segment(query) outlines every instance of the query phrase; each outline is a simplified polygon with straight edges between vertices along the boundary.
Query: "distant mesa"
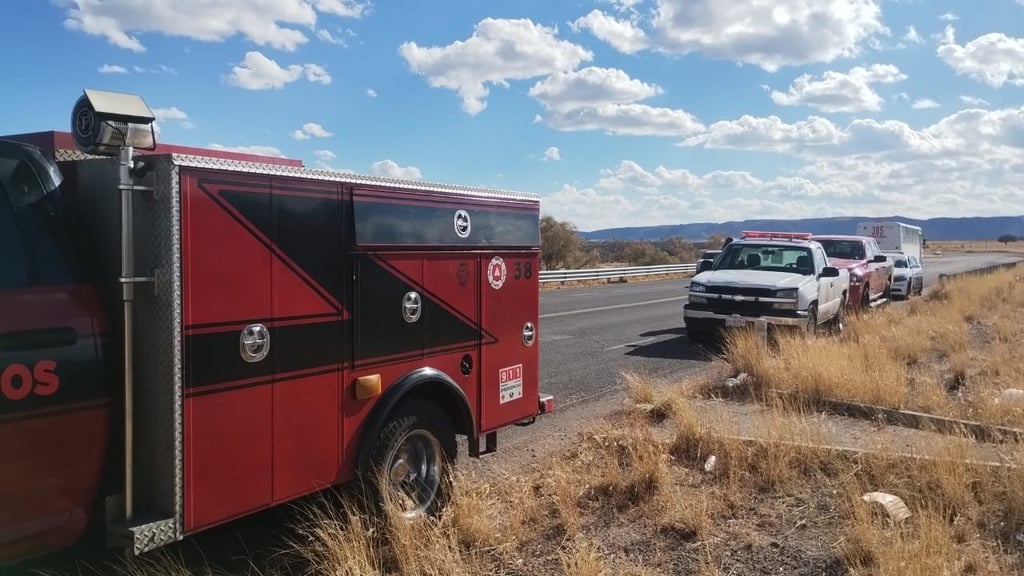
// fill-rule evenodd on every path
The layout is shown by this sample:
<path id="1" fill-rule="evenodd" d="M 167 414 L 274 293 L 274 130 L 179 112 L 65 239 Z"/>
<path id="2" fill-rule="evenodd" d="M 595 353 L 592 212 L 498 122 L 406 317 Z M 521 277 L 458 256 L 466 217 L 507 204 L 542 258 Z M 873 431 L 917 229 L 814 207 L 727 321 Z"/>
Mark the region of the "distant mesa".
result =
<path id="1" fill-rule="evenodd" d="M 704 223 L 635 227 L 611 228 L 578 233 L 586 240 L 633 240 L 656 241 L 672 237 L 682 237 L 693 241 L 704 240 L 713 235 L 738 236 L 744 230 L 766 230 L 786 232 L 809 232 L 813 234 L 855 234 L 857 222 L 873 220 L 893 220 L 922 227 L 926 240 L 993 240 L 1002 235 L 1024 236 L 1024 216 L 937 218 L 922 220 L 896 216 L 875 217 L 869 216 L 814 218 L 788 220 L 780 219 L 748 220 L 717 223 Z"/>

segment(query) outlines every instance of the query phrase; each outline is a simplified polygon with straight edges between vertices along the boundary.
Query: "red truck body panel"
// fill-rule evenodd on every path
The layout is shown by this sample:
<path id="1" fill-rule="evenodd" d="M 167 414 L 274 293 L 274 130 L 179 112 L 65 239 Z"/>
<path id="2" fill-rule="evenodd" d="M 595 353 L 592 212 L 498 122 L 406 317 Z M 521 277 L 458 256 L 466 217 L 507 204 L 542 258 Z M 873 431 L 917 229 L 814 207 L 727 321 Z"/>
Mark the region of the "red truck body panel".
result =
<path id="1" fill-rule="evenodd" d="M 185 459 L 186 532 L 200 530 L 351 478 L 361 423 L 376 399 L 356 400 L 353 386 L 358 377 L 379 373 L 385 386 L 425 364 L 452 376 L 472 405 L 481 433 L 533 416 L 537 409 L 539 361 L 536 347 L 523 348 L 520 339 L 524 319 L 537 320 L 539 251 L 527 244 L 524 251 L 502 251 L 509 272 L 501 283 L 485 277 L 495 253 L 481 245 L 467 249 L 441 240 L 457 209 L 473 210 L 484 241 L 506 243 L 500 224 L 504 216 L 538 218 L 536 205 L 445 198 L 401 189 L 349 187 L 336 182 L 182 168 L 184 325 L 186 342 Z M 245 364 L 236 352 L 241 328 L 259 321 L 271 330 L 271 351 L 264 362 Z M 503 367 L 519 366 L 520 387 L 502 403 L 498 393 L 479 395 L 478 389 L 498 390 Z M 423 299 L 423 313 L 419 322 L 404 322 L 401 315 L 402 296 L 414 289 Z M 468 376 L 460 374 L 460 363 L 467 354 L 474 369 Z"/>

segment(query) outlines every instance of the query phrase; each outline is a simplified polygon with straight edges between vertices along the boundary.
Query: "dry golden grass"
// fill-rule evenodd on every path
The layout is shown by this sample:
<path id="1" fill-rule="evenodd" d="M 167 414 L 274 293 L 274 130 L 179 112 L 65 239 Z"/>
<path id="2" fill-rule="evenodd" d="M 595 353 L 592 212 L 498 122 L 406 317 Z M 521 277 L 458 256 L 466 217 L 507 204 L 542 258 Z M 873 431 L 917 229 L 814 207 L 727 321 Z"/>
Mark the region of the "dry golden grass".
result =
<path id="1" fill-rule="evenodd" d="M 1024 388 L 1024 282 L 1018 281 L 1019 267 L 985 276 L 956 278 L 936 288 L 926 299 L 915 299 L 906 305 L 894 306 L 849 318 L 848 329 L 842 337 L 819 337 L 807 342 L 800 334 L 780 334 L 778 346 L 768 352 L 752 333 L 738 333 L 729 337 L 725 354 L 731 365 L 751 376 L 757 391 L 771 390 L 796 391 L 815 397 L 853 401 L 893 408 L 908 409 L 999 425 L 1024 426 L 1024 400 L 1013 401 L 1000 397 L 1005 389 Z"/>
<path id="2" fill-rule="evenodd" d="M 452 505 L 438 518 L 409 523 L 390 517 L 373 520 L 354 509 L 326 503 L 308 509 L 290 541 L 291 571 L 266 574 L 369 575 L 447 575 L 482 574 L 594 576 L 684 573 L 710 576 L 746 573 L 924 575 L 949 574 L 1001 575 L 1024 571 L 1018 534 L 1024 533 L 1024 469 L 970 464 L 963 444 L 951 444 L 939 459 L 907 459 L 881 447 L 877 454 L 854 454 L 831 448 L 811 419 L 796 416 L 786 407 L 773 407 L 748 424 L 719 418 L 696 404 L 685 387 L 649 390 L 634 382 L 643 404 L 674 406 L 668 418 L 638 407 L 591 428 L 566 452 L 553 454 L 539 471 L 488 481 L 457 477 Z M 869 491 L 889 492 L 903 498 L 913 516 L 898 525 L 891 522 L 878 506 L 860 500 Z M 173 563 L 158 571 L 154 562 L 129 574 L 187 574 L 183 566 Z"/>

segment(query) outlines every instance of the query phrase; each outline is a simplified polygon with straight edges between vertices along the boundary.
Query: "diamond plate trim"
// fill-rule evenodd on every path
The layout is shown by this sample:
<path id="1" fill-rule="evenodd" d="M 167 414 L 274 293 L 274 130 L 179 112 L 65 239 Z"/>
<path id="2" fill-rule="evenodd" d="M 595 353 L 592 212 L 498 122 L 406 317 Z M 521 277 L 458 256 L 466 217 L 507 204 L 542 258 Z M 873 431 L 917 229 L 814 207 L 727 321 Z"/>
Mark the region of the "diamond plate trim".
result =
<path id="1" fill-rule="evenodd" d="M 137 246 L 145 248 L 146 260 L 138 269 L 139 275 L 146 275 L 149 270 L 155 271 L 155 292 L 139 290 L 136 334 L 137 372 L 140 384 L 147 385 L 145 391 L 147 427 L 153 435 L 147 449 L 167 451 L 153 462 L 157 471 L 152 478 L 137 475 L 138 490 L 151 490 L 156 499 L 156 512 L 173 517 L 174 531 L 167 534 L 167 544 L 179 538 L 183 530 L 183 378 L 180 203 L 179 170 L 166 156 L 146 156 L 153 167 L 151 182 L 155 189 L 155 198 L 140 192 L 136 220 L 146 227 L 137 231 Z M 137 420 L 137 427 L 144 425 Z"/>
<path id="2" fill-rule="evenodd" d="M 71 161 L 88 160 L 105 159 L 108 157 L 87 154 L 78 150 L 72 149 L 56 149 L 54 152 L 55 161 Z"/>
<path id="3" fill-rule="evenodd" d="M 391 186 L 453 196 L 499 200 L 509 200 L 536 203 L 540 201 L 539 194 L 500 189 L 389 178 L 326 170 L 292 167 L 189 155 L 171 154 L 172 162 L 178 166 L 215 169 L 275 176 L 287 176 L 360 185 Z"/>
<path id="4" fill-rule="evenodd" d="M 168 519 L 131 527 L 129 531 L 131 536 L 133 553 L 137 555 L 157 549 L 177 540 L 178 530 L 175 519 Z"/>

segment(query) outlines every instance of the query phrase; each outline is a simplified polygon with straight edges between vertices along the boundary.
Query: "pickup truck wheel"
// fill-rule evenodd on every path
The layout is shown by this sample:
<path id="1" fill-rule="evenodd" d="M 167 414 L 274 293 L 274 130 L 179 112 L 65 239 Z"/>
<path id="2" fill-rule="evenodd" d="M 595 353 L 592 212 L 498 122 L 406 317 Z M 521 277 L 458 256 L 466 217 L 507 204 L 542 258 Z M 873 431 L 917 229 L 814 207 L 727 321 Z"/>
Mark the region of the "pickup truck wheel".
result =
<path id="1" fill-rule="evenodd" d="M 833 318 L 830 323 L 831 331 L 834 335 L 841 335 L 845 330 L 846 325 L 845 322 L 845 311 L 847 304 L 847 298 L 843 296 L 839 309 Z"/>
<path id="2" fill-rule="evenodd" d="M 860 307 L 861 311 L 866 311 L 870 309 L 870 303 L 871 299 L 870 294 L 870 285 L 865 284 L 862 290 L 861 297 Z"/>
<path id="3" fill-rule="evenodd" d="M 434 403 L 416 400 L 404 402 L 389 417 L 374 442 L 371 454 L 369 478 L 380 506 L 384 504 L 380 481 L 388 490 L 402 517 L 410 519 L 423 515 L 436 515 L 446 503 L 450 492 L 450 468 L 454 462 L 457 449 L 453 427 L 443 410 Z"/>
<path id="4" fill-rule="evenodd" d="M 807 336 L 815 336 L 818 332 L 818 324 L 817 309 L 816 305 L 813 304 L 808 307 L 808 315 L 807 324 L 805 329 Z"/>

